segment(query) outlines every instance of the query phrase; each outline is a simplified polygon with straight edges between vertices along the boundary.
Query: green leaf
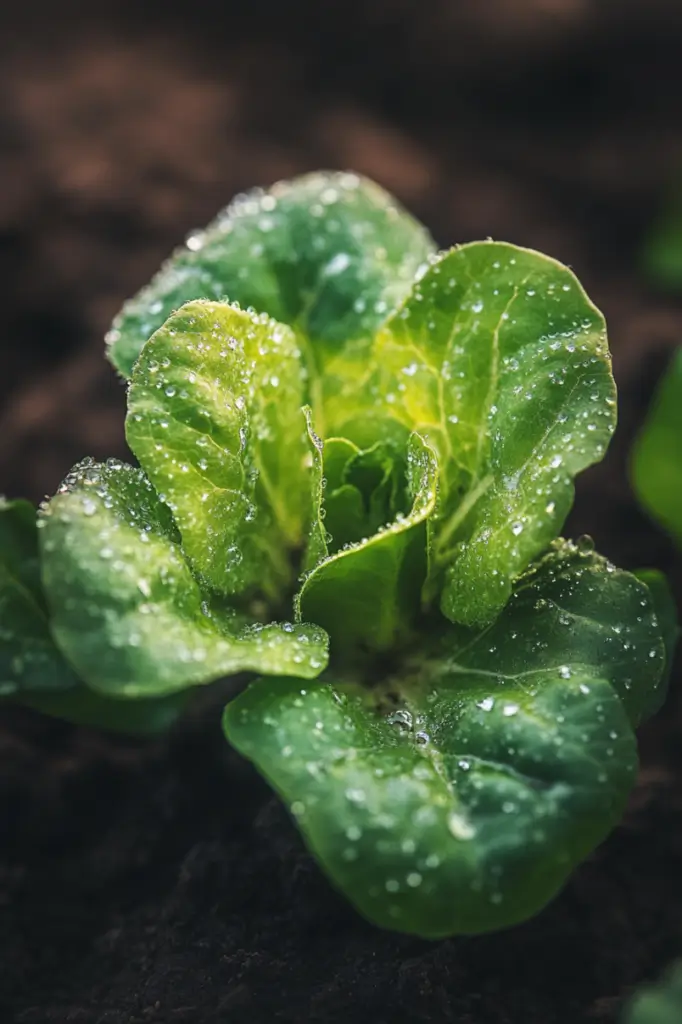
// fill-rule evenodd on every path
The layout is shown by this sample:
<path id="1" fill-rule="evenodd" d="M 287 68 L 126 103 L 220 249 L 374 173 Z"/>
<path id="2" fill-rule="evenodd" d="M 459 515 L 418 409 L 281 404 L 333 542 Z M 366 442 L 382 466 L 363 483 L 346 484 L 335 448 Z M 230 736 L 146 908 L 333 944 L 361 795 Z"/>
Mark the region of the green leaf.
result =
<path id="1" fill-rule="evenodd" d="M 373 535 L 397 517 L 409 515 L 412 502 L 407 492 L 407 459 L 379 441 L 369 449 L 361 450 L 344 439 L 333 438 L 325 441 L 323 452 L 326 485 L 324 503 L 326 529 L 330 537 L 329 550 L 334 553 L 350 544 L 355 544 Z M 341 456 L 345 454 L 345 461 L 341 465 Z"/>
<path id="2" fill-rule="evenodd" d="M 306 570 L 312 569 L 326 556 L 339 550 L 347 544 L 356 543 L 368 534 L 365 529 L 365 513 L 363 497 L 358 488 L 346 482 L 345 472 L 348 463 L 362 451 L 355 445 L 343 438 L 328 438 L 323 442 L 315 435 L 318 442 L 319 476 L 321 483 L 316 495 L 317 519 L 324 535 L 324 546 L 318 545 L 316 558 L 312 551 L 306 562 Z"/>
<path id="3" fill-rule="evenodd" d="M 664 661 L 663 644 L 646 586 L 592 553 L 563 542 L 519 580 L 509 604 L 492 626 L 476 631 L 450 626 L 406 659 L 401 670 L 367 688 L 341 678 L 309 684 L 296 679 L 258 680 L 225 709 L 224 727 L 228 740 L 259 769 L 287 802 L 307 842 L 332 880 L 368 919 L 380 925 L 429 937 L 481 932 L 514 924 L 536 913 L 561 888 L 572 868 L 600 842 L 620 818 L 636 771 L 636 749 L 632 727 L 658 687 Z"/>
<path id="4" fill-rule="evenodd" d="M 146 344 L 136 366 L 129 393 L 126 431 L 128 442 L 163 500 L 172 511 L 182 538 L 183 549 L 203 585 L 230 596 L 259 589 L 274 597 L 290 582 L 291 570 L 287 552 L 302 545 L 311 511 L 305 423 L 301 410 L 303 398 L 301 356 L 291 329 L 270 320 L 220 303 L 194 302 L 182 307 Z"/>
<path id="5" fill-rule="evenodd" d="M 76 685 L 77 680 L 72 670 L 56 647 L 50 633 L 41 583 L 35 509 L 27 502 L 0 500 L 0 696 L 37 690 L 51 690 L 62 691 Z"/>
<path id="6" fill-rule="evenodd" d="M 680 632 L 677 610 L 670 586 L 664 574 L 655 569 L 642 569 L 635 573 L 636 577 L 647 586 L 650 598 L 654 608 L 665 647 L 665 666 L 660 685 L 652 698 L 651 706 L 647 710 L 648 715 L 654 714 L 662 705 L 665 699 L 673 667 L 675 654 Z"/>
<path id="7" fill-rule="evenodd" d="M 644 988 L 637 993 L 626 1008 L 621 1024 L 678 1024 L 682 1017 L 682 963 L 678 962 L 671 967 L 657 984 Z"/>
<path id="8" fill-rule="evenodd" d="M 329 538 L 329 552 L 335 553 L 352 544 L 358 544 L 376 531 L 367 528 L 367 516 L 361 492 L 353 485 L 343 485 L 327 496 L 324 506 L 326 527 Z M 384 523 L 390 521 L 384 518 Z"/>
<path id="9" fill-rule="evenodd" d="M 319 623 L 329 634 L 340 658 L 352 655 L 358 647 L 381 651 L 406 642 L 420 608 L 420 591 L 426 572 L 426 521 L 435 507 L 437 496 L 437 466 L 434 452 L 416 433 L 410 440 L 407 458 L 408 491 L 412 502 L 409 514 L 399 516 L 380 531 L 329 556 L 307 575 L 297 599 L 297 617 Z"/>
<path id="10" fill-rule="evenodd" d="M 187 701 L 185 693 L 162 698 L 131 701 L 111 699 L 91 691 L 80 682 L 53 641 L 47 621 L 47 609 L 40 576 L 40 562 L 35 509 L 26 501 L 2 501 L 0 505 L 0 609 L 2 637 L 0 641 L 0 694 L 36 711 L 77 724 L 132 734 L 149 735 L 165 731 L 178 717 Z"/>
<path id="11" fill-rule="evenodd" d="M 335 349 L 351 339 L 370 336 L 389 310 L 395 308 L 408 290 L 417 269 L 435 247 L 425 230 L 376 184 L 351 174 L 329 172 L 312 174 L 240 196 L 203 231 L 193 233 L 144 290 L 122 308 L 108 336 L 110 359 L 128 377 L 146 339 L 184 302 L 198 298 L 227 299 L 255 309 L 292 326 L 318 349 Z"/>
<path id="12" fill-rule="evenodd" d="M 355 456 L 359 455 L 361 450 L 351 442 L 344 438 L 331 437 L 325 439 L 323 449 L 323 458 L 324 474 L 326 481 L 326 490 L 331 493 L 347 484 L 345 473 L 347 465 Z"/>
<path id="13" fill-rule="evenodd" d="M 86 684 L 99 692 L 113 696 L 159 696 L 243 670 L 316 676 L 326 663 L 326 637 L 320 628 L 288 624 L 253 624 L 203 595 L 183 557 L 171 514 L 142 472 L 113 460 L 102 466 L 87 460 L 72 472 L 55 498 L 43 509 L 41 536 L 44 584 L 52 617 L 53 635 Z"/>
<path id="14" fill-rule="evenodd" d="M 676 354 L 660 385 L 649 412 L 644 426 L 634 446 L 632 465 L 632 478 L 635 491 L 640 501 L 649 514 L 674 537 L 678 545 L 682 545 L 682 458 L 680 454 L 682 443 L 682 348 Z"/>
<path id="15" fill-rule="evenodd" d="M 179 717 L 187 704 L 188 694 L 184 692 L 156 698 L 118 699 L 94 692 L 82 684 L 65 692 L 35 692 L 21 694 L 20 703 L 38 712 L 78 725 L 131 735 L 143 736 L 153 736 L 167 731 Z"/>
<path id="16" fill-rule="evenodd" d="M 378 442 L 370 448 L 361 451 L 348 462 L 344 472 L 344 481 L 347 486 L 355 487 L 362 497 L 368 533 L 373 533 L 395 516 L 408 514 L 410 501 L 407 491 L 406 466 L 406 458 L 398 458 L 398 453 L 383 442 Z"/>
<path id="17" fill-rule="evenodd" d="M 431 551 L 433 574 L 427 598 L 443 586 L 442 609 L 449 619 L 473 626 L 491 621 L 506 603 L 514 580 L 559 532 L 573 501 L 575 474 L 602 457 L 615 425 L 615 395 L 603 317 L 586 296 L 575 276 L 565 267 L 544 255 L 503 243 L 480 242 L 446 252 L 431 264 L 401 308 L 378 333 L 371 358 L 351 369 L 329 397 L 325 411 L 329 428 L 363 446 L 369 437 L 397 437 L 406 430 L 418 430 L 439 453 L 441 469 L 439 521 L 434 524 Z"/>

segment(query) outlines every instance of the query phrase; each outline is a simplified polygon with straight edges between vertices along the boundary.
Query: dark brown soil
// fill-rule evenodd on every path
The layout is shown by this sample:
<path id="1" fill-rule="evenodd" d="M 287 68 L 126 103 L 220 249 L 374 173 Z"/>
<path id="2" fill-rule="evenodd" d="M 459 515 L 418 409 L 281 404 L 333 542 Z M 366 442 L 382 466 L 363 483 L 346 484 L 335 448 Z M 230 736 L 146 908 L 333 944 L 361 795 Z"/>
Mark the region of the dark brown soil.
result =
<path id="1" fill-rule="evenodd" d="M 668 570 L 682 597 L 681 559 L 637 509 L 627 485 L 626 453 L 667 356 L 682 339 L 682 297 L 665 298 L 638 274 L 638 251 L 664 190 L 682 164 L 682 10 L 674 0 L 493 0 L 477 3 L 358 0 L 235 5 L 197 0 L 179 16 L 152 3 L 90 6 L 28 3 L 0 14 L 0 274 L 3 373 L 0 377 L 0 490 L 40 499 L 83 454 L 126 456 L 122 430 L 124 391 L 102 357 L 102 334 L 121 301 L 149 277 L 169 248 L 242 188 L 322 166 L 353 167 L 387 185 L 427 223 L 443 245 L 490 235 L 543 249 L 573 265 L 608 319 L 621 398 L 621 425 L 605 463 L 583 476 L 568 533 L 592 532 L 600 549 L 624 566 L 656 565 Z M 682 950 L 682 694 L 677 671 L 668 707 L 642 731 L 642 773 L 624 823 L 540 917 L 506 934 L 431 943 L 380 932 L 361 921 L 332 890 L 305 852 L 286 814 L 252 770 L 226 747 L 219 732 L 220 691 L 208 692 L 168 739 L 146 744 L 111 738 L 18 712 L 5 713 L 0 732 L 0 1019 L 11 1024 L 125 1024 L 241 1022 L 568 1024 L 615 1022 L 624 997 Z"/>

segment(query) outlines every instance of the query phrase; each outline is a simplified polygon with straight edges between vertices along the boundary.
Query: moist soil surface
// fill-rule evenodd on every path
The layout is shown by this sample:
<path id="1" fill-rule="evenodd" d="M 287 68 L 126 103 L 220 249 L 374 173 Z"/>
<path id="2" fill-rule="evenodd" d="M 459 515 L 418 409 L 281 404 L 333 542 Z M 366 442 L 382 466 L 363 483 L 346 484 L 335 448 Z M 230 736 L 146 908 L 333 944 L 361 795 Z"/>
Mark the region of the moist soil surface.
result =
<path id="1" fill-rule="evenodd" d="M 0 490 L 40 500 L 83 455 L 127 457 L 123 434 L 124 389 L 102 356 L 102 336 L 122 300 L 140 286 L 188 230 L 204 223 L 238 190 L 320 167 L 354 168 L 384 183 L 427 224 L 442 246 L 488 235 L 541 249 L 572 265 L 607 317 L 620 396 L 620 428 L 604 463 L 581 477 L 567 535 L 592 534 L 600 550 L 625 568 L 655 565 L 669 572 L 678 598 L 682 593 L 680 558 L 636 506 L 627 482 L 627 453 L 661 371 L 682 336 L 682 297 L 660 293 L 638 270 L 642 240 L 676 171 L 682 182 L 682 17 L 676 3 L 607 3 L 578 0 L 489 0 L 489 4 L 356 2 L 229 5 L 197 1 L 191 24 L 154 5 L 101 5 L 95 22 L 87 7 L 27 4 L 0 19 L 0 276 L 3 373 L 0 377 Z M 629 993 L 682 951 L 682 697 L 678 667 L 666 708 L 641 731 L 641 773 L 622 826 L 573 875 L 562 894 L 535 919 L 506 933 L 436 942 L 380 932 L 362 921 L 334 891 L 308 856 L 286 812 L 253 770 L 224 744 L 219 711 L 229 689 L 219 685 L 204 692 L 169 736 L 150 742 L 131 741 L 5 709 L 0 728 L 0 1019 L 15 1024 L 103 1024 L 311 1022 L 505 1024 L 615 1022 Z"/>

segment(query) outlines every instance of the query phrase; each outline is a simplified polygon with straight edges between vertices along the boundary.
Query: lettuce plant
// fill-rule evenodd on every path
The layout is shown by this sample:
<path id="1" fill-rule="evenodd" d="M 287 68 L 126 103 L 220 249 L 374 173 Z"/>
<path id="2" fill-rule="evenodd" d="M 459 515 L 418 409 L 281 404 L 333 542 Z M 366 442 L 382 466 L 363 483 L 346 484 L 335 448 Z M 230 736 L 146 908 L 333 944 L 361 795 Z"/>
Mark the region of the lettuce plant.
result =
<path id="1" fill-rule="evenodd" d="M 115 462 L 79 464 L 37 518 L 25 503 L 7 503 L 0 511 L 3 692 L 52 714 L 143 731 L 161 728 L 176 715 L 190 688 L 244 670 L 257 676 L 224 710 L 226 739 L 253 763 L 283 798 L 321 867 L 362 913 L 378 925 L 431 937 L 479 932 L 513 924 L 538 911 L 620 818 L 637 768 L 634 727 L 658 706 L 663 695 L 667 643 L 672 637 L 670 598 L 659 574 L 630 575 L 596 554 L 590 542 L 557 539 L 572 502 L 574 476 L 603 455 L 615 423 L 615 393 L 603 319 L 569 269 L 539 253 L 488 240 L 437 253 L 428 233 L 378 187 L 351 174 L 317 174 L 238 198 L 206 231 L 196 232 L 117 318 L 108 337 L 110 359 L 129 381 L 127 439 L 141 469 Z"/>

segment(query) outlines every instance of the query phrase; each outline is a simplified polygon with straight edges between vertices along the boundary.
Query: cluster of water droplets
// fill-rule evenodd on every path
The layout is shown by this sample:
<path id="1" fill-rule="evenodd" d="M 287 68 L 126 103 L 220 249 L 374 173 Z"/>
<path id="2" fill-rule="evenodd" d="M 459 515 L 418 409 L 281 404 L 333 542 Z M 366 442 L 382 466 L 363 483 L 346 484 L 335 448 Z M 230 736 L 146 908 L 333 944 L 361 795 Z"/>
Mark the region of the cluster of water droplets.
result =
<path id="1" fill-rule="evenodd" d="M 556 703 L 550 674 L 520 691 L 509 680 L 509 695 L 500 686 L 474 700 L 463 693 L 459 701 L 440 686 L 418 707 L 407 701 L 383 713 L 380 733 L 363 698 L 317 685 L 288 692 L 283 707 L 264 711 L 246 702 L 239 714 L 247 733 L 256 728 L 255 761 L 262 752 L 268 765 L 274 753 L 282 759 L 283 774 L 273 776 L 290 796 L 290 810 L 316 847 L 323 836 L 325 849 L 334 844 L 338 861 L 328 854 L 327 869 L 351 892 L 370 916 L 387 914 L 392 920 L 410 919 L 414 909 L 410 894 L 418 889 L 426 900 L 449 893 L 455 901 L 462 884 L 481 905 L 502 906 L 508 898 L 507 861 L 522 856 L 530 863 L 554 862 L 563 873 L 572 865 L 568 843 L 574 790 L 567 781 L 576 770 L 575 732 L 585 720 L 583 784 L 604 789 L 593 801 L 608 814 L 614 777 L 608 763 L 631 738 L 612 727 L 605 736 L 603 723 L 613 716 L 612 695 L 602 679 L 595 682 L 596 695 L 584 681 L 566 689 L 567 666 L 556 666 L 554 676 L 566 696 Z M 604 770 L 596 778 L 592 758 L 604 757 Z M 513 827 L 504 830 L 500 821 L 513 818 Z M 587 700 L 585 715 L 580 709 L 580 700 Z"/>
<path id="2" fill-rule="evenodd" d="M 83 664 L 85 677 L 98 679 L 103 687 L 133 696 L 164 692 L 245 669 L 317 675 L 327 662 L 327 636 L 318 627 L 288 624 L 244 624 L 243 618 L 206 598 L 189 570 L 171 517 L 143 472 L 112 459 L 102 466 L 89 460 L 70 473 L 54 499 L 41 512 L 42 551 L 47 571 L 46 584 L 56 620 L 75 666 Z M 92 657 L 94 664 L 82 660 Z"/>
<path id="3" fill-rule="evenodd" d="M 198 302 L 184 308 L 166 324 L 145 349 L 134 376 L 129 402 L 128 439 L 177 521 L 188 556 L 205 584 L 236 593 L 266 575 L 264 547 L 287 544 L 277 532 L 281 527 L 298 533 L 304 501 L 303 440 L 299 409 L 303 399 L 300 350 L 291 330 L 264 315 L 221 304 Z M 288 487 L 293 500 L 285 503 L 292 522 L 278 522 L 278 490 Z"/>
<path id="4" fill-rule="evenodd" d="M 107 337 L 113 361 L 127 373 L 143 343 L 174 309 L 187 301 L 200 298 L 230 299 L 266 312 L 283 321 L 293 317 L 316 336 L 336 342 L 362 334 L 361 324 L 370 331 L 409 289 L 416 269 L 434 246 L 426 232 L 379 187 L 352 173 L 321 172 L 237 196 L 206 229 L 191 231 L 184 246 L 172 255 L 152 282 L 122 309 Z M 350 298 L 346 309 L 340 307 L 336 297 L 339 290 Z M 274 278 L 261 270 L 266 265 L 275 269 Z"/>

